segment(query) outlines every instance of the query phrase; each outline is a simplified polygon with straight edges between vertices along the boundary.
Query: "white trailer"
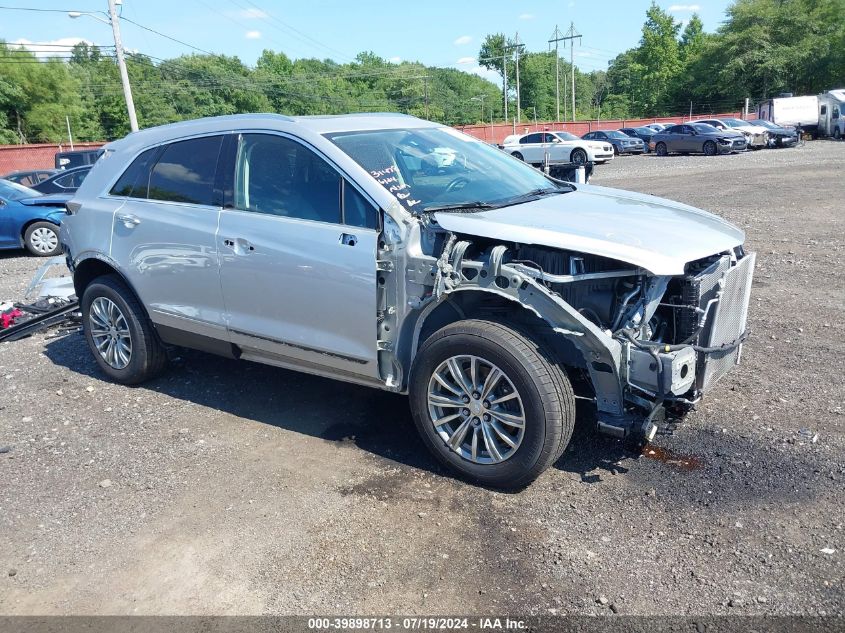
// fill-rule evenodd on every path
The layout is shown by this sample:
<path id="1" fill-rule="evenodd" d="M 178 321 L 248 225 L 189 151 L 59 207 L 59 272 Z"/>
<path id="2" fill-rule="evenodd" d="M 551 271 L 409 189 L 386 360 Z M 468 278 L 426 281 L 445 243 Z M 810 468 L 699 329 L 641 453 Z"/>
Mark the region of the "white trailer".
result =
<path id="1" fill-rule="evenodd" d="M 845 89 L 836 89 L 825 92 L 819 95 L 818 99 L 819 103 L 818 116 L 818 136 L 828 136 L 839 139 L 845 136 Z"/>
<path id="2" fill-rule="evenodd" d="M 759 118 L 779 125 L 792 127 L 800 125 L 803 130 L 809 132 L 814 132 L 819 123 L 819 96 L 799 96 L 797 97 L 784 97 L 768 99 L 758 105 L 757 113 Z"/>

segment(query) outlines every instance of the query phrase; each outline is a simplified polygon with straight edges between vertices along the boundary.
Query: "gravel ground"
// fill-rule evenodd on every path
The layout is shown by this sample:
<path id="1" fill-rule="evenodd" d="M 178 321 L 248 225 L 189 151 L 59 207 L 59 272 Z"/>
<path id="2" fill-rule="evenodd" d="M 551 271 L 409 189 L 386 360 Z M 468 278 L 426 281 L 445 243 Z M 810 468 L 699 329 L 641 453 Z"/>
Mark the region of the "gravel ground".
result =
<path id="1" fill-rule="evenodd" d="M 0 346 L 0 450 L 0 531 L 0 614 L 362 614 L 417 613 L 844 614 L 845 476 L 844 396 L 845 224 L 843 217 L 845 143 L 819 142 L 799 148 L 720 157 L 626 157 L 599 168 L 593 182 L 670 197 L 716 212 L 743 227 L 758 258 L 750 318 L 753 333 L 742 362 L 682 425 L 664 428 L 643 455 L 627 453 L 617 441 L 595 435 L 587 406 L 581 412 L 573 442 L 560 462 L 524 491 L 508 495 L 467 485 L 438 470 L 417 438 L 403 397 L 276 369 L 187 352 L 164 377 L 142 387 L 127 388 L 104 381 L 79 334 L 54 339 L 42 335 Z M 40 262 L 15 251 L 0 255 L 0 298 L 17 298 Z"/>

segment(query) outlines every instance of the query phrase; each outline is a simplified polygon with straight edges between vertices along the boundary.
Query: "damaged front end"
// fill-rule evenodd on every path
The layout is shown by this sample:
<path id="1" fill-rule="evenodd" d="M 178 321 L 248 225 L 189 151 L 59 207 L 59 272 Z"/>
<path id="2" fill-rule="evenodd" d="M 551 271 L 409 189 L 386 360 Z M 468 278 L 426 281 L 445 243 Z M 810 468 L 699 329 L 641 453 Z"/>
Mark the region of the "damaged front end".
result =
<path id="1" fill-rule="evenodd" d="M 442 326 L 443 320 L 476 317 L 490 311 L 506 319 L 520 319 L 536 328 L 538 334 L 556 351 L 560 363 L 572 372 L 582 374 L 593 391 L 599 431 L 618 437 L 649 441 L 665 413 L 682 413 L 690 409 L 715 382 L 739 361 L 741 346 L 749 333 L 745 330 L 755 254 L 745 254 L 740 247 L 686 264 L 684 275 L 658 275 L 618 260 L 542 246 L 500 241 L 443 230 L 432 217 L 413 221 L 408 232 L 387 225 L 379 254 L 380 282 L 379 337 L 380 365 L 389 385 L 401 390 L 418 347 L 435 325 Z"/>

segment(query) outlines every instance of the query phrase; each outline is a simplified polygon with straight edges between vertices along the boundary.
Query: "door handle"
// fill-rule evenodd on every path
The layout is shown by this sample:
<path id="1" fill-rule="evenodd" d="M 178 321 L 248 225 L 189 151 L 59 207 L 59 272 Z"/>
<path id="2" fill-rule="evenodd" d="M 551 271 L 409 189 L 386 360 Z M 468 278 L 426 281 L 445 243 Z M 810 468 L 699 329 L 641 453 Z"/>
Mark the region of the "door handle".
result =
<path id="1" fill-rule="evenodd" d="M 342 233 L 340 236 L 339 240 L 342 245 L 353 246 L 357 245 L 357 238 L 354 234 Z"/>
<path id="2" fill-rule="evenodd" d="M 233 250 L 238 255 L 248 254 L 255 251 L 254 245 L 242 238 L 223 238 L 223 245 Z"/>
<path id="3" fill-rule="evenodd" d="M 118 220 L 123 223 L 126 228 L 133 228 L 141 223 L 139 218 L 133 214 L 120 214 L 116 216 Z"/>

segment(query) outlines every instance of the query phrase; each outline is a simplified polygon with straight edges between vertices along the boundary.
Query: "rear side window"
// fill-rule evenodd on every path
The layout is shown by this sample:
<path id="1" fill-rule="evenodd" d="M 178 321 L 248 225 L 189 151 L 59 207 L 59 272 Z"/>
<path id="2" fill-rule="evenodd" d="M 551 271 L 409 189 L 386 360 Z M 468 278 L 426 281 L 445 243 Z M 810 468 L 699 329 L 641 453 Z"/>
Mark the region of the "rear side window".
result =
<path id="1" fill-rule="evenodd" d="M 218 158 L 223 139 L 222 135 L 176 142 L 167 146 L 150 174 L 147 198 L 151 199 L 205 205 L 213 205 L 213 189 Z"/>
<path id="2" fill-rule="evenodd" d="M 117 196 L 125 196 L 139 198 L 146 198 L 149 182 L 150 172 L 158 148 L 154 148 L 146 151 L 141 154 L 135 159 L 121 176 L 111 190 L 109 194 Z"/>

